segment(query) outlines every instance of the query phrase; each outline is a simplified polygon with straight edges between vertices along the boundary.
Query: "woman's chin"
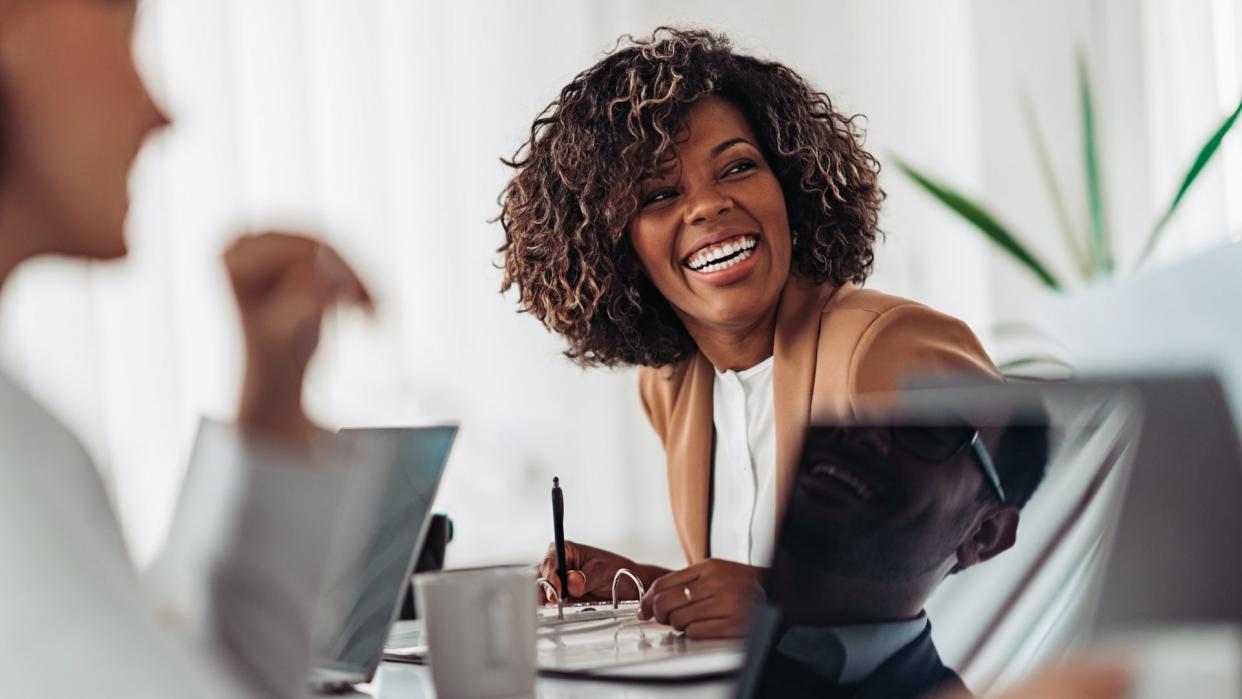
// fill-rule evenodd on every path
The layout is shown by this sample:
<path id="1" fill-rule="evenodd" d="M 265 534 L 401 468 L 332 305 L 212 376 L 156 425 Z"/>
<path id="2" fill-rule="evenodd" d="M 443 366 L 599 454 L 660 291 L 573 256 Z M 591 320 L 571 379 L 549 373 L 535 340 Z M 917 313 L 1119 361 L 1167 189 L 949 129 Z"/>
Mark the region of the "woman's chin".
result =
<path id="1" fill-rule="evenodd" d="M 701 305 L 699 311 L 693 314 L 701 323 L 720 329 L 743 329 L 751 326 L 769 316 L 778 302 L 783 285 L 772 284 L 770 279 L 760 279 L 761 275 L 753 275 L 743 281 L 726 286 L 699 287 L 694 293 Z"/>
<path id="2" fill-rule="evenodd" d="M 745 331 L 753 328 L 771 316 L 771 312 L 780 295 L 766 302 L 755 294 L 744 296 L 739 294 L 737 299 L 720 299 L 720 302 L 695 314 L 698 324 L 717 332 L 726 332 Z"/>

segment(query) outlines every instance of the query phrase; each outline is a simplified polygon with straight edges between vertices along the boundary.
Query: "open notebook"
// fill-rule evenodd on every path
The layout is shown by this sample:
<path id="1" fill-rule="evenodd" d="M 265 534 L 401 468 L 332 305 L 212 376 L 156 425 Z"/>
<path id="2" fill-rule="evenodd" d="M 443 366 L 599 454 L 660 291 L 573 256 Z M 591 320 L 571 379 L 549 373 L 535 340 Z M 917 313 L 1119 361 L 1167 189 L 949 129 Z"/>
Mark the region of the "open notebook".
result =
<path id="1" fill-rule="evenodd" d="M 541 675 L 609 678 L 646 679 L 657 681 L 688 681 L 733 675 L 739 671 L 745 659 L 744 641 L 735 640 L 693 640 L 665 625 L 637 620 L 637 602 L 628 602 L 615 609 L 609 604 L 593 605 L 566 605 L 564 620 L 558 620 L 554 605 L 541 609 L 537 648 L 537 663 Z M 395 626 L 386 649 L 385 659 L 404 662 L 426 662 L 427 652 L 420 621 L 402 621 Z"/>

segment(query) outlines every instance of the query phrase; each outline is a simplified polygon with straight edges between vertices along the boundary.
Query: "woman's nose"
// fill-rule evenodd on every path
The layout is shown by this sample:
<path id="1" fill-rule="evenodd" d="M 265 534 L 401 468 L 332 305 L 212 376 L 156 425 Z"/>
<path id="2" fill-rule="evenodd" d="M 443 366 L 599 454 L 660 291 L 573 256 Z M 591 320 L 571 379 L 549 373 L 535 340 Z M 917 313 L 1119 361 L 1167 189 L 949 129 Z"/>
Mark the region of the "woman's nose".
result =
<path id="1" fill-rule="evenodd" d="M 161 130 L 169 127 L 173 124 L 173 120 L 171 116 L 169 116 L 167 112 L 157 106 L 156 109 L 156 129 Z"/>
<path id="2" fill-rule="evenodd" d="M 690 194 L 690 200 L 686 212 L 686 222 L 690 224 L 701 224 L 709 221 L 728 211 L 732 206 L 732 200 L 714 184 L 699 188 Z"/>
<path id="3" fill-rule="evenodd" d="M 147 123 L 147 133 L 162 131 L 172 125 L 173 120 L 159 103 L 147 91 L 146 95 Z"/>

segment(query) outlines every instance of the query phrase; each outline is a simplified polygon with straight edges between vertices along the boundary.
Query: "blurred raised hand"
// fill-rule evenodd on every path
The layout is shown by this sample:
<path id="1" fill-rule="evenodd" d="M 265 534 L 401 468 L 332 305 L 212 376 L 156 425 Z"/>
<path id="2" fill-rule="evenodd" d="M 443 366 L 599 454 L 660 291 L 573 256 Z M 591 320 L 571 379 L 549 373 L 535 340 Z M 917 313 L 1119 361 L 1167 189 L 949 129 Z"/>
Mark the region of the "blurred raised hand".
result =
<path id="1" fill-rule="evenodd" d="M 296 447 L 305 446 L 313 428 L 302 407 L 302 390 L 306 369 L 319 341 L 323 314 L 339 301 L 372 309 L 372 298 L 363 283 L 335 251 L 323 243 L 303 235 L 284 232 L 264 232 L 240 237 L 224 252 L 224 261 L 240 311 L 246 350 L 246 365 L 238 417 L 239 425 L 246 430 Z"/>

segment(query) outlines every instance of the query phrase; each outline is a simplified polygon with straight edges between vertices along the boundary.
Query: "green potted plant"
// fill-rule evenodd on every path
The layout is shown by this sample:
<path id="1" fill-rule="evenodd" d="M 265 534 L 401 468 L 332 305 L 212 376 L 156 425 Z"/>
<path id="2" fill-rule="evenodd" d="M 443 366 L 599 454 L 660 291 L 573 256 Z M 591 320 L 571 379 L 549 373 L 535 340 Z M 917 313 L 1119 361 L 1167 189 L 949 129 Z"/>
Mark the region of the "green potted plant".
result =
<path id="1" fill-rule="evenodd" d="M 1029 99 L 1023 94 L 1022 101 L 1027 130 L 1057 222 L 1062 241 L 1073 263 L 1075 278 L 1085 282 L 1116 276 L 1119 272 L 1107 225 L 1097 153 L 1094 102 L 1085 60 L 1080 52 L 1077 58 L 1077 75 L 1082 127 L 1082 146 L 1088 220 L 1085 234 L 1073 223 L 1052 166 L 1047 147 Z M 967 222 L 1027 270 L 1045 286 L 1055 292 L 1063 291 L 1067 286 L 1059 275 L 1027 248 L 1009 226 L 1005 225 L 981 203 L 964 194 L 960 190 L 897 158 L 896 167 L 923 190 Z M 1186 194 L 1213 157 L 1242 112 L 1241 100 L 1236 108 L 1224 119 L 1199 150 L 1167 208 L 1152 227 L 1132 269 L 1140 267 L 1150 256 Z M 1064 363 L 1052 355 L 1018 357 L 1002 363 L 1001 368 L 1009 372 L 1029 365 Z"/>

